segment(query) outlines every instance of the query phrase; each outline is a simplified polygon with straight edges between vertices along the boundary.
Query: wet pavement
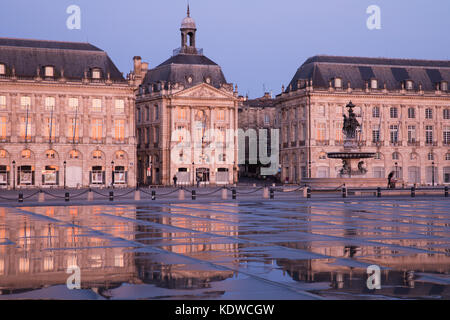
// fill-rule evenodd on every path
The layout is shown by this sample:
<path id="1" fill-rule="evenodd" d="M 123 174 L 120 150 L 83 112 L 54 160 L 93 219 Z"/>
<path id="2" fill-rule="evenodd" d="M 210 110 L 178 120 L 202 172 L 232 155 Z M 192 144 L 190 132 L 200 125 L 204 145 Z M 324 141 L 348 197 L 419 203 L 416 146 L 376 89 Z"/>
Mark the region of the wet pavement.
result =
<path id="1" fill-rule="evenodd" d="M 345 200 L 334 199 L 326 201 L 255 201 L 195 203 L 191 201 L 129 205 L 0 207 L 0 299 L 287 299 L 450 299 L 450 201 L 443 199 L 413 201 L 390 199 L 380 201 L 363 199 Z M 367 267 L 375 264 L 381 267 L 381 290 L 367 289 Z M 81 271 L 81 290 L 69 290 L 66 285 L 68 277 L 67 267 L 78 266 Z"/>

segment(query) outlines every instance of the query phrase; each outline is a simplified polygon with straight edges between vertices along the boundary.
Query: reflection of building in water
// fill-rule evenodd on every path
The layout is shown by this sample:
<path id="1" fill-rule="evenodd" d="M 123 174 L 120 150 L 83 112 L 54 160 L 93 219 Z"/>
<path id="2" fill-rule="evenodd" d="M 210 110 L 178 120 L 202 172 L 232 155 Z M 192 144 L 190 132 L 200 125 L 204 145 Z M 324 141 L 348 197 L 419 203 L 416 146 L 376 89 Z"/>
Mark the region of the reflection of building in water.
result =
<path id="1" fill-rule="evenodd" d="M 411 225 L 413 219 L 428 218 L 430 216 L 418 216 L 393 219 L 392 223 L 380 224 L 372 228 L 369 223 L 363 225 L 355 220 L 359 213 L 354 211 L 333 211 L 333 216 L 344 219 L 332 219 L 337 228 L 327 229 L 319 228 L 307 231 L 317 235 L 336 236 L 336 241 L 292 242 L 285 244 L 285 246 L 336 258 L 328 259 L 300 260 L 279 259 L 278 263 L 295 281 L 316 282 L 329 282 L 334 289 L 351 289 L 354 293 L 369 292 L 366 285 L 367 275 L 366 269 L 334 264 L 339 258 L 343 258 L 391 269 L 382 271 L 382 290 L 376 293 L 420 296 L 443 294 L 450 298 L 450 287 L 417 281 L 416 273 L 428 273 L 448 275 L 450 271 L 450 250 L 442 241 L 422 239 L 421 235 L 409 236 L 413 230 Z M 449 227 L 449 223 L 445 223 L 447 216 L 436 212 L 432 219 L 424 223 L 421 231 L 414 231 L 423 235 L 433 236 L 440 234 L 439 227 Z M 325 218 L 312 218 L 312 221 L 330 221 L 329 211 L 314 209 L 308 209 L 311 214 L 321 215 Z M 372 246 L 355 244 L 352 238 L 380 243 Z M 407 248 L 430 250 L 435 253 L 408 252 Z M 405 287 L 400 289 L 392 285 Z M 392 207 L 392 212 L 399 208 Z M 387 220 L 391 217 L 386 215 Z"/>
<path id="2" fill-rule="evenodd" d="M 225 238 L 205 237 L 204 233 L 216 234 L 220 236 L 236 237 L 238 234 L 237 217 L 230 215 L 226 217 L 222 214 L 209 211 L 201 211 L 210 208 L 209 206 L 195 205 L 183 205 L 190 208 L 173 208 L 163 209 L 162 214 L 149 215 L 144 220 L 158 224 L 162 224 L 161 228 L 157 226 L 139 226 L 136 240 L 142 243 L 159 247 L 168 252 L 195 259 L 191 261 L 184 259 L 179 260 L 171 255 L 158 255 L 154 257 L 147 254 L 137 254 L 136 263 L 139 276 L 145 283 L 155 283 L 159 286 L 171 288 L 192 288 L 207 287 L 211 282 L 224 280 L 233 276 L 233 271 L 217 270 L 209 267 L 205 264 L 200 264 L 195 260 L 208 261 L 217 261 L 218 256 L 222 257 L 220 261 L 229 261 L 237 264 L 238 256 L 238 244 Z M 193 214 L 192 207 L 200 210 Z M 218 220 L 227 220 L 222 223 Z"/>
<path id="3" fill-rule="evenodd" d="M 60 284 L 65 284 L 69 274 L 65 273 L 69 266 L 79 266 L 81 270 L 81 284 L 82 288 L 93 287 L 109 288 L 134 278 L 135 272 L 133 253 L 127 252 L 128 248 L 112 246 L 110 240 L 111 236 L 128 240 L 133 240 L 134 224 L 110 219 L 100 218 L 97 214 L 104 210 L 102 207 L 41 207 L 32 209 L 36 214 L 59 220 L 48 220 L 26 215 L 14 214 L 5 214 L 8 209 L 0 208 L 0 289 L 3 294 L 20 290 L 35 289 Z M 108 238 L 93 234 L 97 231 L 108 233 Z M 117 208 L 113 214 L 120 215 L 124 213 L 124 208 Z M 8 240 L 13 242 L 9 245 L 1 245 Z"/>

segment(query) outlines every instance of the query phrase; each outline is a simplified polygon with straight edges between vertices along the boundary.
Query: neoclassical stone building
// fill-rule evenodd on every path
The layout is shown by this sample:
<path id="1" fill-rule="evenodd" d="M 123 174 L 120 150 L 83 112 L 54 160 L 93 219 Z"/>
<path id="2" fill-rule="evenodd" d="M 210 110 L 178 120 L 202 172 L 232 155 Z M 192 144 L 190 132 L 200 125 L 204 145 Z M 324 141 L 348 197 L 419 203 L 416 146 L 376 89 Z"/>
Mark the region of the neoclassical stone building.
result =
<path id="1" fill-rule="evenodd" d="M 196 24 L 189 14 L 181 23 L 181 48 L 174 50 L 173 56 L 153 69 L 147 71 L 147 64 L 143 64 L 140 57 L 135 57 L 134 61 L 135 69 L 132 76 L 136 84 L 140 84 L 136 98 L 136 109 L 138 149 L 138 181 L 143 184 L 159 184 L 168 185 L 174 183 L 173 177 L 177 176 L 177 184 L 230 184 L 237 181 L 237 153 L 235 131 L 238 122 L 237 118 L 239 99 L 232 84 L 227 83 L 220 66 L 205 56 L 202 49 L 196 48 Z"/>
<path id="2" fill-rule="evenodd" d="M 344 107 L 351 101 L 357 106 L 356 112 L 362 127 L 359 133 L 359 143 L 362 151 L 374 152 L 378 155 L 368 162 L 366 178 L 386 178 L 390 172 L 394 172 L 400 182 L 409 185 L 450 184 L 450 95 L 447 84 L 450 80 L 450 61 L 440 61 L 322 56 L 316 56 L 307 60 L 297 71 L 289 85 L 277 98 L 278 115 L 281 129 L 281 152 L 280 156 L 283 182 L 299 182 L 304 178 L 315 178 L 338 177 L 342 163 L 337 160 L 327 159 L 327 153 L 341 151 L 343 147 L 343 135 L 342 131 Z"/>
<path id="3" fill-rule="evenodd" d="M 0 38 L 0 187 L 51 187 L 57 186 L 78 187 L 114 185 L 119 186 L 135 186 L 136 156 L 134 110 L 134 84 L 125 79 L 105 52 L 88 43 L 78 43 Z"/>

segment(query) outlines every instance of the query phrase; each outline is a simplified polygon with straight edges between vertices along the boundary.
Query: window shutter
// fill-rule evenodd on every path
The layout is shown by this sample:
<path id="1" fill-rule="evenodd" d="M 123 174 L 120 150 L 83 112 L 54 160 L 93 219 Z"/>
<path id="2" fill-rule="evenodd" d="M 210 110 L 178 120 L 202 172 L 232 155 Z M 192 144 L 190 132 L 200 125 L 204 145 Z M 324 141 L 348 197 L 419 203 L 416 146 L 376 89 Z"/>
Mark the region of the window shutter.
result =
<path id="1" fill-rule="evenodd" d="M 45 176 L 44 173 L 43 175 L 42 173 L 42 185 L 44 185 L 45 179 L 44 180 Z"/>
<path id="2" fill-rule="evenodd" d="M 115 180 L 115 174 L 114 176 L 115 171 L 113 168 L 112 173 L 112 184 L 114 184 Z"/>
<path id="3" fill-rule="evenodd" d="M 128 184 L 128 173 L 129 172 L 125 171 L 125 183 Z"/>
<path id="4" fill-rule="evenodd" d="M 8 170 L 7 175 L 7 184 L 9 187 L 10 183 L 10 173 Z"/>
<path id="5" fill-rule="evenodd" d="M 32 174 L 32 185 L 35 185 L 35 171 L 33 171 Z"/>
<path id="6" fill-rule="evenodd" d="M 57 171 L 56 174 L 56 185 L 59 186 L 59 171 Z"/>
<path id="7" fill-rule="evenodd" d="M 104 171 L 102 171 L 102 184 L 105 184 L 106 182 L 105 178 L 106 174 L 106 172 Z"/>
<path id="8" fill-rule="evenodd" d="M 89 171 L 89 185 L 93 184 L 92 183 L 92 171 Z"/>

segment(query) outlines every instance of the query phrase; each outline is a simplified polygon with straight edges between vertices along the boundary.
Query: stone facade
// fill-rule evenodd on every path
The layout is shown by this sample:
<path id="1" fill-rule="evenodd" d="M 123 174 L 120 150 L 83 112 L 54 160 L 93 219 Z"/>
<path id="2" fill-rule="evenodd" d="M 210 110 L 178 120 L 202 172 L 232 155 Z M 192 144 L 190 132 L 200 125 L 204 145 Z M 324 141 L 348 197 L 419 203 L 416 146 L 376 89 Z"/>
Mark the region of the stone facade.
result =
<path id="1" fill-rule="evenodd" d="M 135 186 L 136 156 L 134 110 L 134 85 L 126 80 L 113 64 L 105 52 L 89 44 L 30 40 L 0 39 L 0 186 L 14 188 L 37 187 L 98 187 L 111 185 L 120 186 Z"/>
<path id="2" fill-rule="evenodd" d="M 298 183 L 307 178 L 318 178 L 339 177 L 339 171 L 342 166 L 341 161 L 327 158 L 328 152 L 338 152 L 343 150 L 343 135 L 342 131 L 344 108 L 351 100 L 357 107 L 355 111 L 363 128 L 358 133 L 360 151 L 377 153 L 376 159 L 366 161 L 367 178 L 386 178 L 392 171 L 400 183 L 408 185 L 450 184 L 450 95 L 448 91 L 448 82 L 450 78 L 450 61 L 434 61 L 317 56 L 309 59 L 299 70 L 287 89 L 277 97 L 278 116 L 281 126 L 281 150 L 282 182 Z"/>
<path id="3" fill-rule="evenodd" d="M 267 155 L 271 155 L 271 130 L 279 128 L 276 117 L 277 113 L 275 102 L 270 93 L 265 93 L 265 96 L 255 99 L 244 98 L 239 107 L 238 125 L 248 137 L 245 142 L 245 146 L 239 146 L 245 153 L 245 159 L 239 166 L 239 174 L 244 177 L 261 178 L 261 168 L 262 166 L 260 156 L 260 139 L 262 136 L 259 130 L 266 130 L 267 138 L 265 141 L 267 144 Z M 257 155 L 251 157 L 249 152 L 251 145 L 257 145 Z"/>
<path id="4" fill-rule="evenodd" d="M 135 70 L 132 76 L 139 85 L 139 89 L 136 99 L 137 134 L 138 144 L 138 183 L 149 185 L 172 185 L 176 176 L 178 185 L 205 184 L 231 184 L 237 182 L 237 142 L 234 133 L 237 127 L 237 117 L 239 101 L 236 88 L 227 83 L 220 67 L 203 55 L 202 50 L 195 47 L 196 26 L 194 20 L 188 15 L 181 25 L 181 48 L 175 50 L 173 56 L 158 66 L 150 70 L 145 70 L 139 57 L 135 59 Z"/>

